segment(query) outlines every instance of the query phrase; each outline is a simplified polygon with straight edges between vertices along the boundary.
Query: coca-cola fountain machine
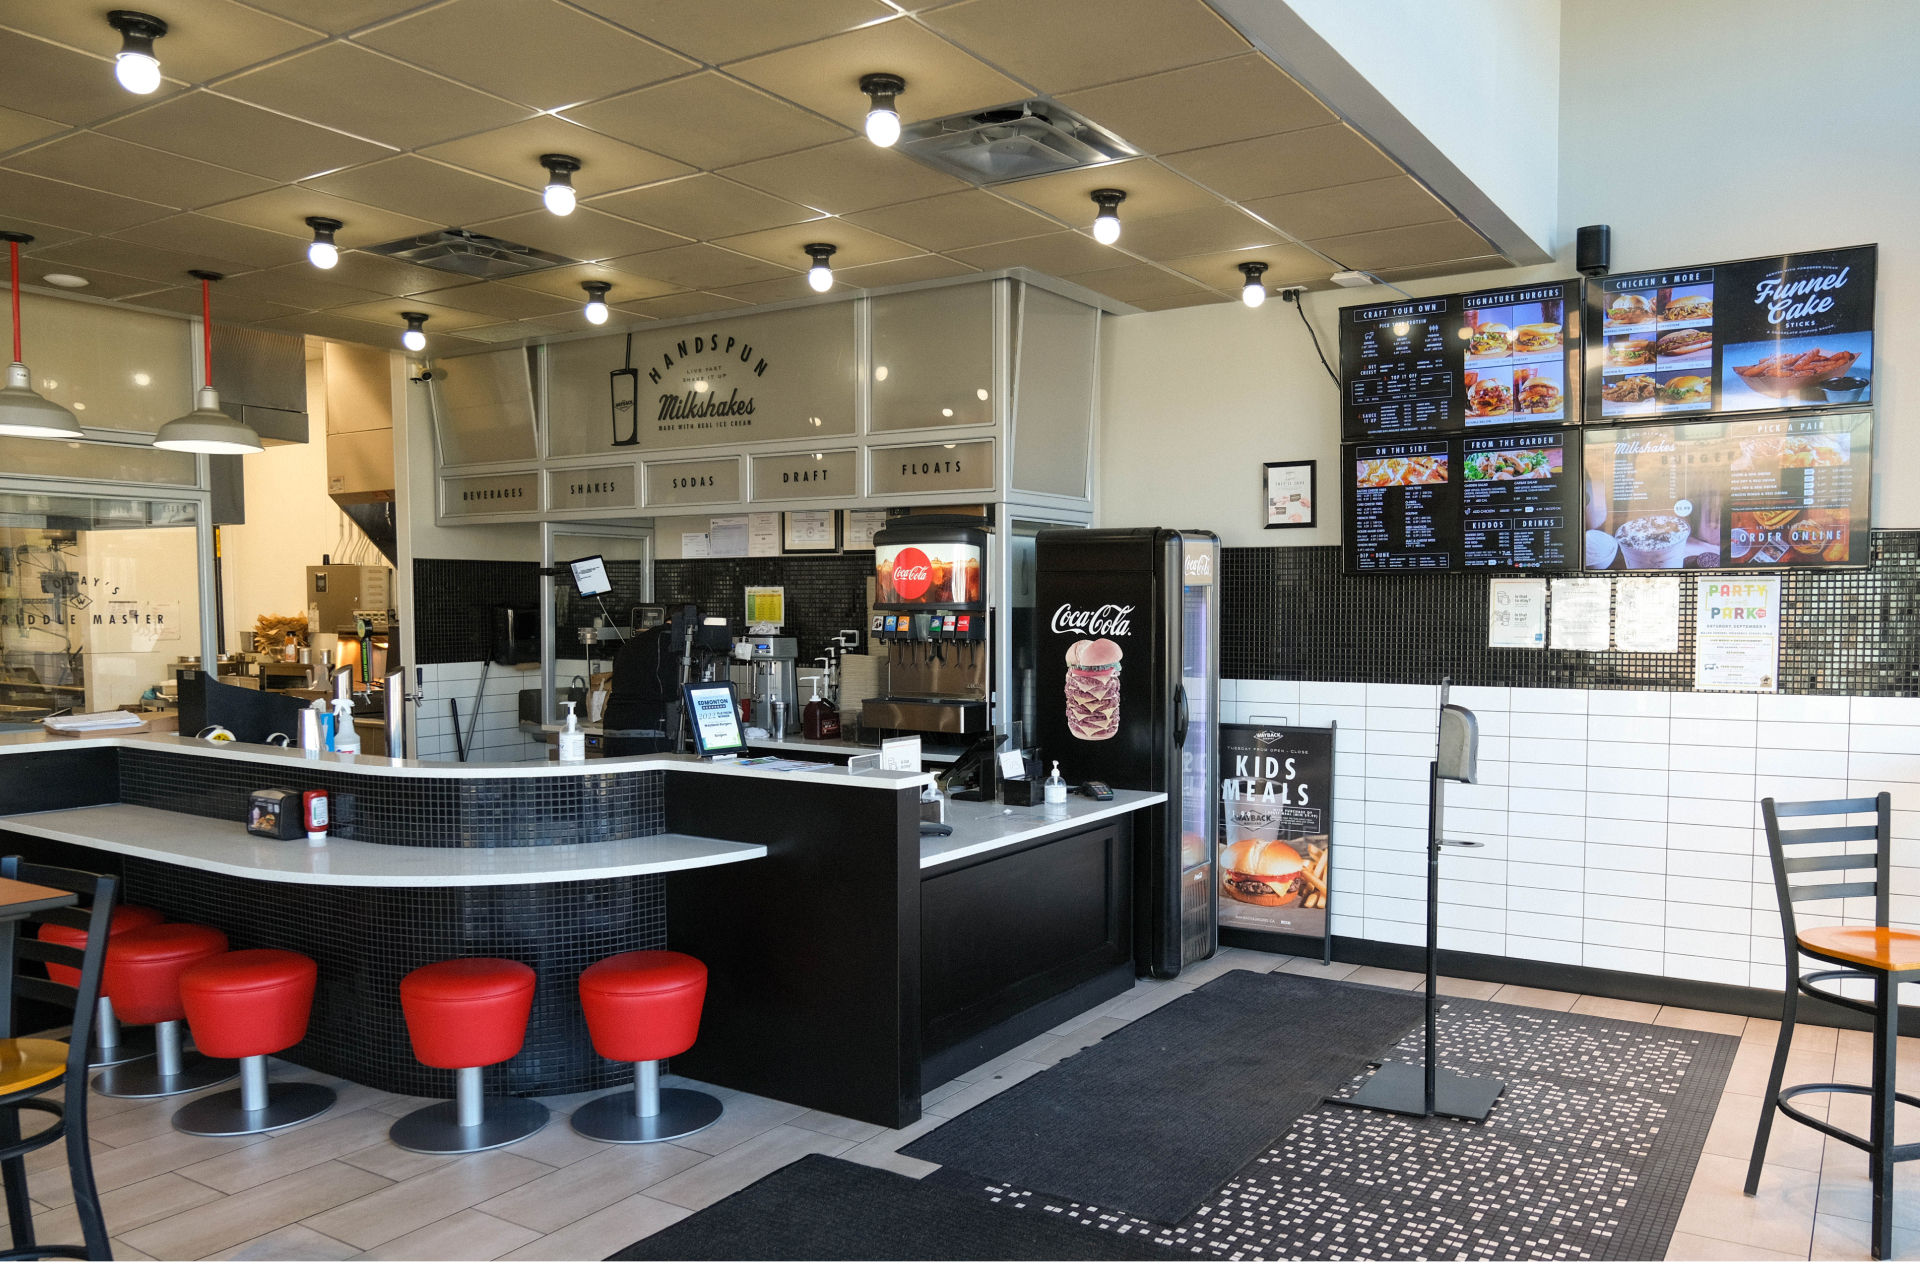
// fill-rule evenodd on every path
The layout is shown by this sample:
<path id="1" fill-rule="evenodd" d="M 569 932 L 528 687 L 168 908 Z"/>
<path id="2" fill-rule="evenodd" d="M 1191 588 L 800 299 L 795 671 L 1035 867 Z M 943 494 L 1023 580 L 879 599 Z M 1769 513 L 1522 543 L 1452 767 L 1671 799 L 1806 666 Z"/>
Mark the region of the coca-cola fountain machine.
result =
<path id="1" fill-rule="evenodd" d="M 862 728 L 887 732 L 938 734 L 960 744 L 990 728 L 991 642 L 984 573 L 988 540 L 985 519 L 972 516 L 920 515 L 894 520 L 874 535 L 876 591 L 870 633 L 874 641 L 888 646 L 887 695 L 863 702 Z"/>
<path id="2" fill-rule="evenodd" d="M 1215 951 L 1217 899 L 1213 843 L 1218 827 L 1219 540 L 1211 531 L 1138 528 L 1040 531 L 1036 540 L 1035 651 L 1035 726 L 1042 763 L 1058 762 L 1063 776 L 1072 786 L 1098 779 L 1113 788 L 1165 792 L 1168 802 L 1134 813 L 1135 956 L 1139 972 L 1167 979 Z"/>

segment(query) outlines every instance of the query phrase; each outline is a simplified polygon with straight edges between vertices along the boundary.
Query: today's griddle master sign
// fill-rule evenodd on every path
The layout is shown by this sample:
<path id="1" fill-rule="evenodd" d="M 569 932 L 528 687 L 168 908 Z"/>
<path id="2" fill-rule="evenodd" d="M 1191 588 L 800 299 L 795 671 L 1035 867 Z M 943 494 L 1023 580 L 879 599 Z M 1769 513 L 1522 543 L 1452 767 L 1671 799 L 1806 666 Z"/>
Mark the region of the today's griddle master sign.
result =
<path id="1" fill-rule="evenodd" d="M 1219 791 L 1223 800 L 1216 867 L 1220 878 L 1219 923 L 1224 927 L 1321 937 L 1328 933 L 1335 728 L 1248 724 L 1220 725 Z"/>

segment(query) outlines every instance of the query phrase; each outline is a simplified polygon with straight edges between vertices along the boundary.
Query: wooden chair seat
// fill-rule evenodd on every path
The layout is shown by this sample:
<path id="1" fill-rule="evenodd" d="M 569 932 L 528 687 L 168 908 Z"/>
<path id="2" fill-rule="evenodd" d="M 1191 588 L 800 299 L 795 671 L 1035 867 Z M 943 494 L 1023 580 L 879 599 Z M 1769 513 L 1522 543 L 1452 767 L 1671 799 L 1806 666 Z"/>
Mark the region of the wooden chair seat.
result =
<path id="1" fill-rule="evenodd" d="M 1796 934 L 1799 944 L 1826 957 L 1837 959 L 1872 970 L 1892 972 L 1920 969 L 1920 933 L 1867 926 L 1839 926 L 1802 929 Z"/>
<path id="2" fill-rule="evenodd" d="M 66 1071 L 69 1048 L 66 1042 L 33 1038 L 0 1039 L 0 1095 L 7 1095 L 50 1082 Z"/>

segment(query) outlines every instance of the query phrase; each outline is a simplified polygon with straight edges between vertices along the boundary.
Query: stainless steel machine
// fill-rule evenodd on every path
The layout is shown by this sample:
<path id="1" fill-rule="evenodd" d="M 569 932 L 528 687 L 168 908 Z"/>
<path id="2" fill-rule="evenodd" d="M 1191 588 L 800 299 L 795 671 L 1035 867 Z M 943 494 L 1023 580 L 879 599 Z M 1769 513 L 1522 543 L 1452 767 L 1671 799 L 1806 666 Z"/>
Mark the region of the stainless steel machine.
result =
<path id="1" fill-rule="evenodd" d="M 739 692 L 752 698 L 751 724 L 765 730 L 775 738 L 783 737 L 800 729 L 798 684 L 798 641 L 794 638 L 768 635 L 744 635 L 733 639 L 734 681 Z"/>
<path id="2" fill-rule="evenodd" d="M 875 534 L 876 590 L 870 632 L 872 640 L 887 645 L 887 695 L 864 701 L 860 721 L 864 729 L 970 736 L 990 728 L 991 641 L 984 572 L 987 537 L 984 519 L 970 516 L 920 515 L 895 520 Z"/>

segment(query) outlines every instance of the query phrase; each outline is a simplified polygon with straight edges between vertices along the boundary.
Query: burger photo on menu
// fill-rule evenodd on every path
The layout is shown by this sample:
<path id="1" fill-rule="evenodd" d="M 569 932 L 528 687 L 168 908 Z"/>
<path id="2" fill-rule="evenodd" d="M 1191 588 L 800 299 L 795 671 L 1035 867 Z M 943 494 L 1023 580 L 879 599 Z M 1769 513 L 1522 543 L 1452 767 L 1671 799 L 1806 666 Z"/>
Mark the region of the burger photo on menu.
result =
<path id="1" fill-rule="evenodd" d="M 1684 410 L 1706 410 L 1712 406 L 1712 390 L 1710 380 L 1705 376 L 1687 372 L 1673 373 L 1656 373 L 1655 392 L 1661 412 Z"/>
<path id="2" fill-rule="evenodd" d="M 1652 322 L 1655 318 L 1655 311 L 1648 298 L 1640 294 L 1622 293 L 1613 297 L 1605 308 L 1605 324 L 1607 332 L 1634 327 Z"/>
<path id="3" fill-rule="evenodd" d="M 1713 314 L 1713 287 L 1709 285 L 1676 287 L 1668 291 L 1657 317 L 1662 327 L 1690 321 L 1711 321 Z"/>
<path id="4" fill-rule="evenodd" d="M 1608 367 L 1615 368 L 1650 366 L 1656 361 L 1655 339 L 1647 334 L 1606 338 L 1606 361 Z"/>
<path id="5" fill-rule="evenodd" d="M 1515 408 L 1518 413 L 1531 419 L 1559 419 L 1564 409 L 1562 379 L 1564 372 L 1564 363 L 1555 359 L 1515 368 Z"/>
<path id="6" fill-rule="evenodd" d="M 1465 373 L 1467 380 L 1468 417 L 1473 418 L 1505 417 L 1513 412 L 1512 376 L 1506 373 L 1494 374 Z"/>
<path id="7" fill-rule="evenodd" d="M 1711 328 L 1695 326 L 1662 333 L 1655 343 L 1655 353 L 1662 367 L 1697 364 L 1704 367 L 1710 365 L 1713 340 Z"/>
<path id="8" fill-rule="evenodd" d="M 1536 322 L 1519 326 L 1514 335 L 1513 344 L 1515 353 L 1521 355 L 1546 353 L 1559 351 L 1563 344 L 1563 326 L 1556 322 Z"/>
<path id="9" fill-rule="evenodd" d="M 1509 357 L 1514 349 L 1512 331 L 1506 323 L 1498 321 L 1489 321 L 1473 327 L 1468 349 L 1468 360 L 1495 359 Z"/>

